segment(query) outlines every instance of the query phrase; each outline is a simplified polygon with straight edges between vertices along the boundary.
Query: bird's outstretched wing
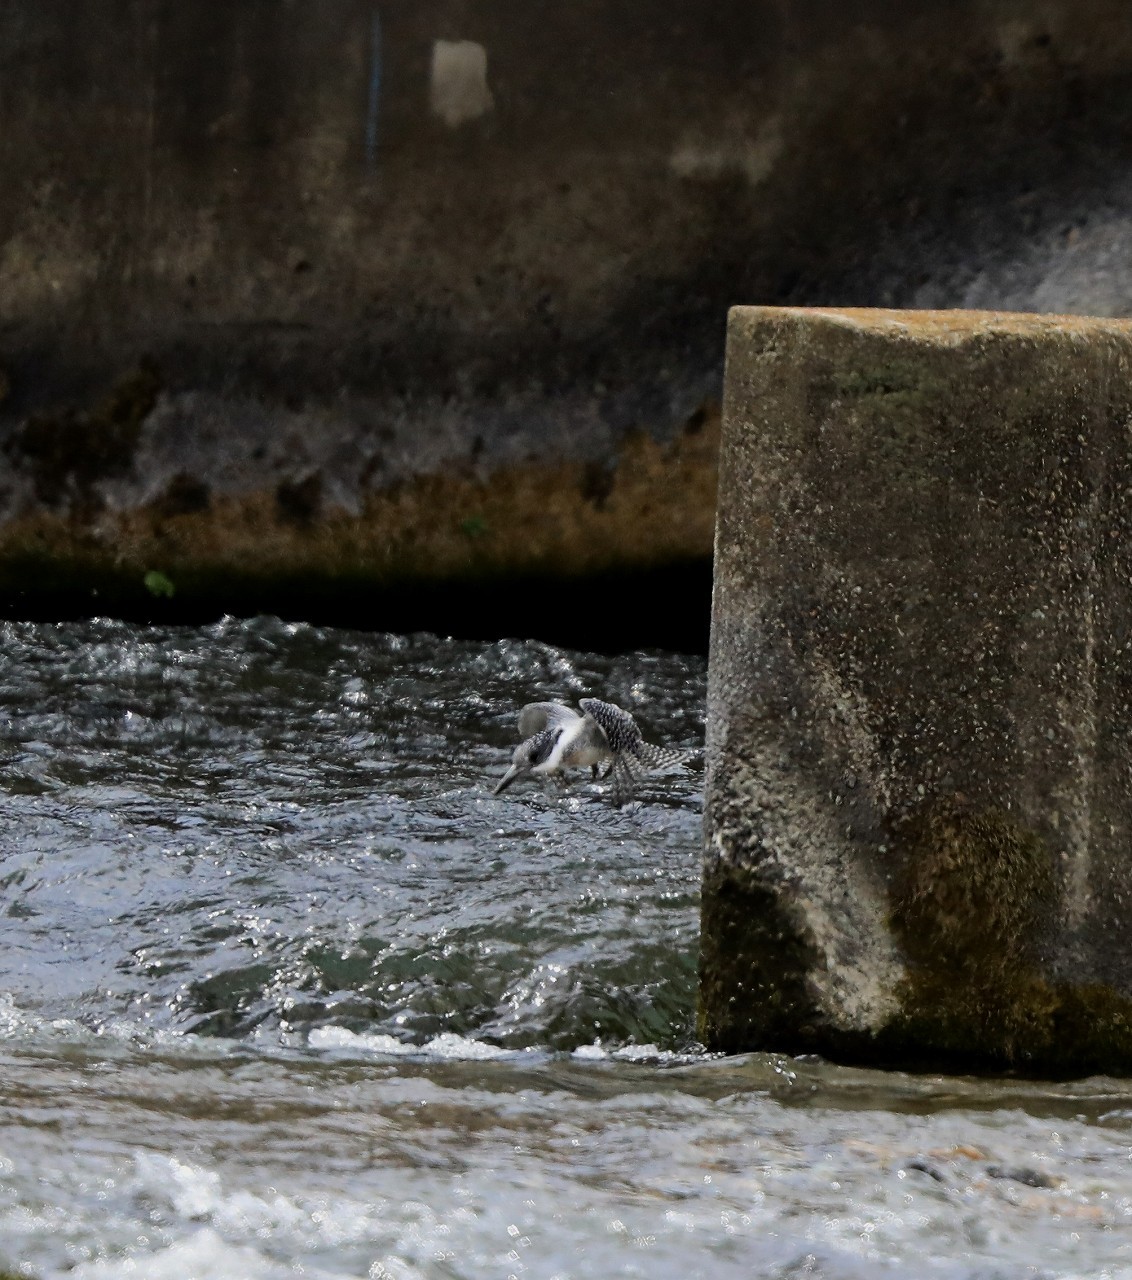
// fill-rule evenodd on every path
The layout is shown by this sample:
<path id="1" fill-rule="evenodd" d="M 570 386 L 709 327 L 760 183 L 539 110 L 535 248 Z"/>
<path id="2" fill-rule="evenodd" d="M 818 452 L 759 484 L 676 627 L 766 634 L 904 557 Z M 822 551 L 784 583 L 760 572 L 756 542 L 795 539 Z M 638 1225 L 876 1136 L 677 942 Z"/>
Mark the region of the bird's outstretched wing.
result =
<path id="1" fill-rule="evenodd" d="M 603 731 L 613 754 L 618 755 L 625 753 L 638 757 L 643 744 L 642 735 L 631 715 L 615 705 L 593 698 L 581 699 L 579 704 L 582 709 Z"/>
<path id="2" fill-rule="evenodd" d="M 644 771 L 666 771 L 682 765 L 699 753 L 699 748 L 687 749 L 656 746 L 645 742 L 632 716 L 617 706 L 595 699 L 582 699 L 579 705 L 604 731 L 612 752 L 617 756 L 624 755 L 632 760 L 634 778 L 638 778 Z"/>
<path id="3" fill-rule="evenodd" d="M 518 725 L 520 739 L 525 740 L 548 729 L 556 729 L 565 724 L 571 723 L 581 718 L 571 708 L 563 704 L 554 702 L 536 702 L 524 706 L 520 711 Z"/>

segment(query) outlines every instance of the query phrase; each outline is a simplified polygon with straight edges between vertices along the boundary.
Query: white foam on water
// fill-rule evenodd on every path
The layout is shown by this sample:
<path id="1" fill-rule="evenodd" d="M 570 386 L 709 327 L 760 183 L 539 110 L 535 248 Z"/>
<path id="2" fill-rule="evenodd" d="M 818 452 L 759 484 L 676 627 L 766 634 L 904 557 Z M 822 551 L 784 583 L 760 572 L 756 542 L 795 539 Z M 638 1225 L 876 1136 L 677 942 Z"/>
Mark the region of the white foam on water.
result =
<path id="1" fill-rule="evenodd" d="M 298 1274 L 316 1279 L 369 1276 L 412 1280 L 432 1274 L 428 1264 L 449 1256 L 453 1230 L 475 1228 L 478 1216 L 460 1207 L 442 1212 L 414 1199 L 392 1201 L 377 1195 L 358 1200 L 338 1191 L 260 1194 L 234 1184 L 212 1169 L 160 1153 L 137 1150 L 132 1171 L 116 1188 L 143 1216 L 139 1228 L 157 1205 L 166 1222 L 161 1231 L 134 1231 L 110 1253 L 65 1274 L 84 1280 L 114 1280 L 123 1275 L 144 1276 L 148 1280 L 263 1280 Z M 325 1271 L 311 1264 L 311 1258 L 340 1252 L 352 1259 L 347 1270 Z M 170 1244 L 167 1236 L 185 1231 L 191 1233 Z M 147 1244 L 137 1245 L 138 1234 L 150 1237 Z"/>
<path id="2" fill-rule="evenodd" d="M 579 1061 L 612 1061 L 650 1065 L 671 1066 L 704 1062 L 704 1054 L 681 1053 L 670 1050 L 664 1050 L 653 1044 L 629 1044 L 614 1048 L 608 1048 L 599 1041 L 592 1044 L 578 1046 L 572 1052 L 571 1057 Z"/>
<path id="3" fill-rule="evenodd" d="M 261 1196 L 245 1190 L 225 1189 L 218 1173 L 159 1153 L 137 1152 L 134 1157 L 138 1192 L 151 1197 L 158 1195 L 167 1200 L 178 1218 L 190 1221 L 206 1221 L 232 1235 L 268 1238 L 282 1233 L 291 1237 L 318 1234 L 313 1228 L 311 1211 L 283 1195 Z"/>
<path id="4" fill-rule="evenodd" d="M 58 1272 L 48 1280 L 118 1280 L 124 1277 L 136 1277 L 140 1280 L 273 1280 L 297 1275 L 294 1267 L 265 1259 L 257 1250 L 245 1245 L 230 1243 L 211 1227 L 202 1226 L 190 1236 L 167 1247 L 141 1253 L 127 1253 L 83 1263 L 65 1272 Z M 304 1267 L 299 1274 L 319 1280 L 329 1274 Z"/>
<path id="5" fill-rule="evenodd" d="M 599 1043 L 579 1046 L 574 1049 L 572 1055 L 576 1059 L 587 1061 L 605 1061 L 609 1059 L 611 1053 Z"/>
<path id="6" fill-rule="evenodd" d="M 50 1018 L 18 1005 L 10 992 L 0 992 L 0 1044 L 66 1045 L 97 1050 L 100 1054 L 108 1052 L 107 1043 L 139 1051 L 170 1050 L 181 1056 L 190 1054 L 209 1059 L 223 1058 L 247 1052 L 247 1045 L 235 1039 L 216 1036 L 199 1036 L 166 1027 L 153 1027 L 142 1021 L 121 1016 L 106 1019 L 93 1027 L 73 1018 Z"/>
<path id="7" fill-rule="evenodd" d="M 669 1051 L 661 1050 L 656 1044 L 635 1045 L 631 1044 L 616 1049 L 612 1055 L 616 1060 L 624 1062 L 635 1062 L 653 1064 L 660 1062 L 677 1060 L 678 1056 Z"/>
<path id="8" fill-rule="evenodd" d="M 50 1019 L 19 1007 L 10 993 L 0 991 L 0 1041 L 10 1040 L 23 1041 L 46 1030 L 68 1039 L 89 1037 L 92 1033 L 75 1020 L 66 1018 Z"/>
<path id="9" fill-rule="evenodd" d="M 237 1053 L 247 1053 L 247 1044 L 235 1039 L 219 1036 L 200 1036 L 168 1027 L 154 1027 L 127 1017 L 114 1017 L 99 1023 L 96 1034 L 124 1044 L 144 1049 L 170 1049 L 179 1054 L 187 1052 L 201 1053 L 208 1057 L 222 1057 Z"/>
<path id="10" fill-rule="evenodd" d="M 231 1185 L 213 1170 L 157 1153 L 136 1152 L 136 1199 L 165 1201 L 180 1221 L 207 1224 L 228 1241 L 269 1240 L 276 1249 L 307 1256 L 320 1250 L 369 1245 L 396 1252 L 415 1243 L 430 1247 L 438 1235 L 447 1234 L 439 1217 L 427 1206 L 413 1202 L 391 1203 L 380 1195 L 364 1200 L 316 1191 L 291 1196 L 277 1192 L 267 1195 Z"/>
<path id="11" fill-rule="evenodd" d="M 418 1050 L 413 1046 L 407 1045 L 390 1035 L 382 1033 L 358 1033 L 342 1027 L 326 1026 L 312 1029 L 307 1039 L 308 1047 L 328 1051 L 338 1051 L 348 1054 L 368 1055 L 375 1054 L 403 1057 Z"/>
<path id="12" fill-rule="evenodd" d="M 107 1041 L 140 1051 L 167 1050 L 212 1060 L 248 1053 L 248 1043 L 217 1036 L 200 1036 L 166 1027 L 153 1027 L 129 1017 L 113 1017 L 93 1027 L 69 1018 L 49 1019 L 17 1005 L 10 993 L 0 991 L 0 1042 L 54 1041 L 93 1047 L 104 1047 Z M 545 1051 L 540 1049 L 507 1049 L 455 1033 L 443 1033 L 422 1044 L 407 1043 L 383 1032 L 356 1032 L 336 1025 L 313 1028 L 306 1040 L 306 1047 L 330 1054 L 367 1057 L 378 1056 L 408 1059 L 461 1062 L 507 1060 Z M 257 1055 L 288 1054 L 288 1046 L 257 1041 Z M 658 1056 L 654 1046 L 646 1046 L 639 1049 L 648 1061 Z"/>
<path id="13" fill-rule="evenodd" d="M 463 1037 L 453 1033 L 444 1033 L 426 1044 L 425 1051 L 429 1056 L 446 1060 L 471 1061 L 485 1061 L 516 1057 L 522 1050 L 508 1050 L 473 1039 Z"/>
<path id="14" fill-rule="evenodd" d="M 516 1057 L 524 1051 L 505 1049 L 453 1033 L 443 1033 L 422 1045 L 407 1044 L 387 1034 L 354 1032 L 342 1027 L 326 1026 L 313 1029 L 308 1036 L 308 1046 L 321 1051 L 335 1051 L 348 1055 L 377 1055 L 404 1058 L 408 1057 L 450 1061 L 489 1061 Z"/>

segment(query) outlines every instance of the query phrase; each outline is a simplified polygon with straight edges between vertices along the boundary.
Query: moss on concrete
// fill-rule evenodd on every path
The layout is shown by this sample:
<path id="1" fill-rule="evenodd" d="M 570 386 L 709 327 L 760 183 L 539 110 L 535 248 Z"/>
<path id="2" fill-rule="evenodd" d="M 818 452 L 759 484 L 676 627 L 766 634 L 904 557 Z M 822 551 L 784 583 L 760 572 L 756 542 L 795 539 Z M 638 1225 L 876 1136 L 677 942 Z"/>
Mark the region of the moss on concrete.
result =
<path id="1" fill-rule="evenodd" d="M 872 1054 L 861 1055 L 853 1045 L 848 1057 L 920 1065 L 946 1065 L 955 1069 L 1000 1071 L 1045 1078 L 1074 1078 L 1099 1073 L 1126 1077 L 1132 1069 L 1132 1001 L 1105 985 L 1052 982 L 1032 970 L 1004 973 L 997 983 L 957 984 L 953 973 L 921 971 L 907 981 L 902 992 L 906 1001 L 903 1013 L 876 1037 Z"/>
<path id="2" fill-rule="evenodd" d="M 1044 971 L 1042 952 L 1056 906 L 1056 880 L 1051 853 L 1038 836 L 1001 809 L 966 812 L 954 803 L 935 804 L 903 824 L 898 836 L 906 864 L 893 896 L 891 920 L 909 960 L 909 972 L 899 991 L 903 1011 L 882 1033 L 880 1041 L 901 1056 L 920 1058 L 933 1054 L 960 1064 L 1056 1075 L 1128 1070 L 1132 1064 L 1132 1002 L 1104 985 L 1052 981 Z"/>
<path id="3" fill-rule="evenodd" d="M 889 414 L 895 411 L 921 411 L 929 407 L 948 391 L 948 384 L 944 378 L 934 376 L 928 372 L 922 360 L 890 360 L 877 364 L 837 371 L 834 376 L 835 389 L 843 396 L 862 402 L 874 402 L 878 411 Z"/>
<path id="4" fill-rule="evenodd" d="M 995 974 L 1033 963 L 1037 936 L 1045 925 L 1055 892 L 1052 856 L 1039 837 L 1000 808 L 969 812 L 953 801 L 933 803 L 901 824 L 895 839 L 904 856 L 904 869 L 894 892 L 892 919 L 907 953 L 915 962 Z"/>
<path id="5" fill-rule="evenodd" d="M 1128 1075 L 1132 1069 L 1132 1002 L 1104 984 L 1069 985 L 1062 983 L 1053 988 L 1054 1005 L 1049 1030 L 1051 1057 L 1061 1072 L 1074 1075 L 1099 1072 L 1114 1075 Z"/>
<path id="6" fill-rule="evenodd" d="M 733 1052 L 762 1048 L 788 1052 L 821 1052 L 840 1060 L 1064 1077 L 1095 1073 L 1126 1074 L 1132 1066 L 1132 1001 L 1100 983 L 1078 984 L 1052 979 L 1044 972 L 1042 950 L 1058 901 L 1051 853 L 1038 836 L 1001 809 L 966 812 L 956 804 L 937 804 L 902 824 L 898 835 L 905 865 L 894 886 L 891 922 L 908 957 L 908 975 L 897 990 L 901 1012 L 873 1034 L 836 1029 L 816 1003 L 807 977 L 820 967 L 820 955 L 806 934 L 805 924 L 754 871 L 720 864 L 706 873 L 703 886 L 698 1027 L 699 1038 L 712 1049 Z"/>
<path id="7" fill-rule="evenodd" d="M 954 1056 L 1010 1065 L 1024 1059 L 1047 1058 L 1050 1048 L 1050 1020 L 1056 1003 L 1039 970 L 1039 946 L 1056 896 L 1052 857 L 1039 837 L 1001 809 L 966 812 L 954 802 L 932 804 L 902 824 L 895 838 L 904 855 L 904 870 L 893 895 L 891 921 L 910 963 L 900 996 L 904 1014 L 890 1029 L 891 1036 Z"/>
<path id="8" fill-rule="evenodd" d="M 798 920 L 792 918 L 780 895 L 760 880 L 753 870 L 720 864 L 704 875 L 701 904 L 700 997 L 698 1011 L 698 1036 L 712 1050 L 736 1052 L 765 1047 L 796 1051 L 819 1048 L 818 1013 L 806 980 L 819 958 Z"/>

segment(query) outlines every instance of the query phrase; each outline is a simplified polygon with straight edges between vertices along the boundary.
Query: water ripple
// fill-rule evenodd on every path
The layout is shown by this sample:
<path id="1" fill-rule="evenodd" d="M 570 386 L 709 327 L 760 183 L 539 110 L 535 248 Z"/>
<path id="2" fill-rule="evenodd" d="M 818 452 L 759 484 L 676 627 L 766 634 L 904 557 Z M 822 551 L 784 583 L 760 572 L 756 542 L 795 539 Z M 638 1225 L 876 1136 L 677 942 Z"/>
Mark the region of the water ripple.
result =
<path id="1" fill-rule="evenodd" d="M 599 693 L 633 710 L 648 738 L 691 746 L 703 739 L 704 668 L 699 660 L 653 652 L 606 659 L 513 640 L 490 644 L 356 634 L 270 620 L 226 620 L 208 628 L 145 629 L 118 622 L 0 625 L 0 905 L 5 925 L 0 981 L 0 1268 L 46 1280 L 317 1278 L 650 1276 L 654 1277 L 988 1280 L 1132 1276 L 1132 1113 L 1123 1081 L 1055 1085 L 884 1074 L 762 1055 L 726 1059 L 703 1054 L 693 1035 L 700 824 L 699 775 L 655 781 L 638 810 L 614 811 L 588 781 L 566 791 L 527 784 L 493 797 L 523 701 Z"/>
<path id="2" fill-rule="evenodd" d="M 0 705 L 7 799 L 0 877 L 17 967 L 0 962 L 0 984 L 19 1000 L 94 1024 L 131 1010 L 149 1024 L 214 1035 L 293 1038 L 296 1030 L 335 1026 L 418 1045 L 443 1034 L 478 1037 L 484 1044 L 570 1048 L 599 1038 L 680 1047 L 691 1042 L 699 812 L 698 775 L 658 783 L 636 814 L 615 813 L 591 784 L 563 792 L 529 785 L 496 799 L 489 790 L 514 739 L 515 708 L 526 700 L 600 693 L 633 707 L 650 737 L 694 744 L 702 732 L 703 663 L 660 653 L 598 659 L 515 640 L 486 645 L 435 638 L 367 635 L 261 619 L 202 628 L 145 629 L 106 619 L 57 626 L 7 623 L 0 628 Z"/>

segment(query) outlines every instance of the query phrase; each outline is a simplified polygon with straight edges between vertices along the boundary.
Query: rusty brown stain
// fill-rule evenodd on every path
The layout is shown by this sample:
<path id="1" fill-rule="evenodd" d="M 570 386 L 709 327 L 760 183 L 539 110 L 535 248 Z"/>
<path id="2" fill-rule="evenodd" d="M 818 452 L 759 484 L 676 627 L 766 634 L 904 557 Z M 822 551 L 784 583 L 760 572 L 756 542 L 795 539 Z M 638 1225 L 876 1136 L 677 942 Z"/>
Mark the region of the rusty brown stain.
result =
<path id="1" fill-rule="evenodd" d="M 1132 334 L 1132 321 L 1102 317 L 999 311 L 965 310 L 927 310 L 919 311 L 877 308 L 737 306 L 731 309 L 753 324 L 776 318 L 810 322 L 815 318 L 847 322 L 860 329 L 887 332 L 905 332 L 909 337 L 921 336 L 928 339 L 953 336 L 969 340 L 982 334 L 1001 333 L 1038 336 L 1071 333 L 1092 337 L 1108 332 Z"/>
<path id="2" fill-rule="evenodd" d="M 379 583 L 502 575 L 531 572 L 579 575 L 617 567 L 654 567 L 713 553 L 720 412 L 712 403 L 699 430 L 660 444 L 643 432 L 629 435 L 609 472 L 608 491 L 599 505 L 586 497 L 587 463 L 524 464 L 481 478 L 460 471 L 426 476 L 369 495 L 359 515 L 330 505 L 308 520 L 298 520 L 274 487 L 237 496 L 212 493 L 208 502 L 182 506 L 160 499 L 149 507 L 116 513 L 104 509 L 89 521 L 67 514 L 38 511 L 0 526 L 0 563 L 29 555 L 123 571 L 158 567 L 174 576 L 179 569 L 238 571 L 243 574 L 286 572 L 360 573 Z"/>

